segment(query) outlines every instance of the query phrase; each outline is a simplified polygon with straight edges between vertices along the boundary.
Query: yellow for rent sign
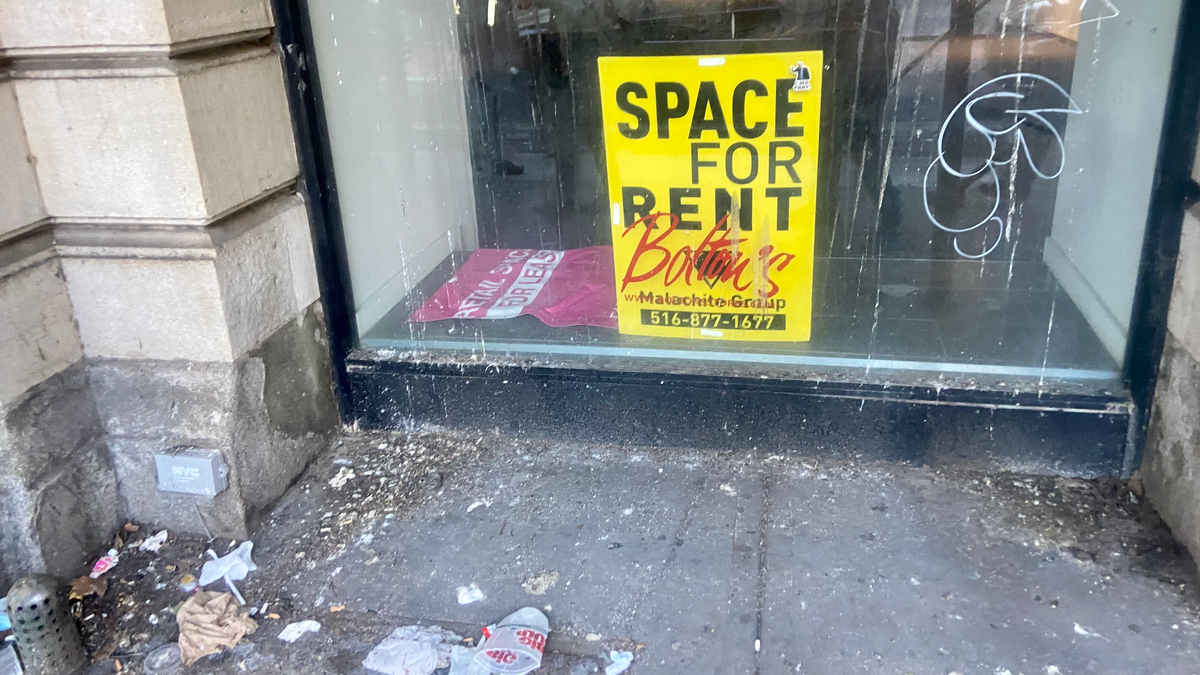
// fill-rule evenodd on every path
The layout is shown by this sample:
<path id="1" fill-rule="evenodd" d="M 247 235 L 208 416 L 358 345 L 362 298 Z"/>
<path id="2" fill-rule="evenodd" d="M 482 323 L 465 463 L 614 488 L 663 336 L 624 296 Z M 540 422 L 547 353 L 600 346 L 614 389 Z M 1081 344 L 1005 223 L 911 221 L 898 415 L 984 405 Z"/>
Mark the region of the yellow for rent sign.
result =
<path id="1" fill-rule="evenodd" d="M 619 325 L 621 333 L 671 337 L 768 341 L 804 341 L 810 338 L 813 257 L 823 56 L 820 51 L 715 56 L 605 57 L 598 59 L 618 296 Z"/>

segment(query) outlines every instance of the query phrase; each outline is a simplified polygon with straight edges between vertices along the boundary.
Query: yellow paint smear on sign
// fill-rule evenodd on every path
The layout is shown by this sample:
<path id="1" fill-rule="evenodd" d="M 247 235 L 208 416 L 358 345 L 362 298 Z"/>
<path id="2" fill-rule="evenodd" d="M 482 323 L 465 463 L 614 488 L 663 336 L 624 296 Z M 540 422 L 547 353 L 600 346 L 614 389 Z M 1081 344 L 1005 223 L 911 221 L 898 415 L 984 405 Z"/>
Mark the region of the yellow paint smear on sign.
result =
<path id="1" fill-rule="evenodd" d="M 598 59 L 621 334 L 703 339 L 766 341 L 806 341 L 810 338 L 813 259 L 823 55 L 820 51 L 712 56 L 604 57 Z"/>

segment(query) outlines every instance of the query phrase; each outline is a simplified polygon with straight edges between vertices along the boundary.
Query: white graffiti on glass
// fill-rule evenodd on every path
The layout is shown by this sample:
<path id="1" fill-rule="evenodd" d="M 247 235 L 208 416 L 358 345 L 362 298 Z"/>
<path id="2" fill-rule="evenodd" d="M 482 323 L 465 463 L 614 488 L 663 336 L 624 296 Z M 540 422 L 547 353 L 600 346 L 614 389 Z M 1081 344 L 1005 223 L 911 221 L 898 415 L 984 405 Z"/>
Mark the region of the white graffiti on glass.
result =
<path id="1" fill-rule="evenodd" d="M 1079 0 L 1028 0 L 1015 6 L 1003 16 L 1003 20 L 1010 23 L 1025 23 L 1028 13 L 1058 5 L 1070 5 Z M 1092 23 L 1097 23 L 1120 16 L 1120 9 L 1110 0 L 1098 0 L 1104 6 L 1098 16 L 1087 19 L 1081 19 L 1091 0 L 1083 0 L 1079 3 L 1080 21 L 1064 25 L 1068 28 L 1072 28 Z M 1048 26 L 1061 25 L 1065 22 L 1046 21 L 1042 23 Z"/>
<path id="2" fill-rule="evenodd" d="M 1102 15 L 1094 18 L 1080 21 L 1069 26 L 1071 27 L 1079 26 L 1090 23 L 1097 23 L 1108 19 L 1117 18 L 1120 14 L 1120 9 L 1110 0 L 1099 0 L 1106 6 L 1110 13 L 1106 15 Z M 1080 8 L 1081 14 L 1088 4 L 1089 0 L 1084 0 Z"/>
<path id="3" fill-rule="evenodd" d="M 1062 134 L 1045 115 L 1055 113 L 1082 115 L 1082 110 L 1061 86 L 1044 76 L 1028 73 L 1016 73 L 995 78 L 977 87 L 954 108 L 942 126 L 938 138 L 938 154 L 925 173 L 923 194 L 925 210 L 931 222 L 943 231 L 956 235 L 953 243 L 955 251 L 961 256 L 972 259 L 982 259 L 995 250 L 1004 237 L 997 235 L 996 241 L 979 254 L 968 254 L 960 248 L 957 236 L 986 227 L 990 223 L 995 223 L 1003 234 L 1004 224 L 998 215 L 1002 198 L 1000 177 L 996 167 L 1012 164 L 1022 153 L 1036 176 L 1049 181 L 1058 178 L 1064 169 L 1066 160 L 1065 146 Z M 989 174 L 995 195 L 990 213 L 980 221 L 968 226 L 947 225 L 937 219 L 930 205 L 930 177 L 939 163 L 945 172 L 955 177 L 965 179 Z M 1065 100 L 1065 107 L 1011 108 L 1002 112 L 1015 116 L 1015 122 L 1001 129 L 993 129 L 978 120 L 974 112 L 975 106 L 985 101 L 1003 99 L 1018 102 L 1026 98 L 1026 94 L 997 88 L 1029 81 L 1046 83 Z M 952 120 L 961 113 L 964 117 L 968 133 L 978 133 L 988 145 L 990 151 L 980 167 L 973 170 L 962 170 L 949 164 L 946 158 L 944 148 L 945 135 Z M 1023 128 L 1027 125 L 1038 126 L 1052 134 L 1059 151 L 1057 167 L 1046 171 L 1037 164 L 1032 155 Z M 1012 153 L 1007 160 L 997 160 L 998 140 L 1011 134 L 1015 145 Z"/>

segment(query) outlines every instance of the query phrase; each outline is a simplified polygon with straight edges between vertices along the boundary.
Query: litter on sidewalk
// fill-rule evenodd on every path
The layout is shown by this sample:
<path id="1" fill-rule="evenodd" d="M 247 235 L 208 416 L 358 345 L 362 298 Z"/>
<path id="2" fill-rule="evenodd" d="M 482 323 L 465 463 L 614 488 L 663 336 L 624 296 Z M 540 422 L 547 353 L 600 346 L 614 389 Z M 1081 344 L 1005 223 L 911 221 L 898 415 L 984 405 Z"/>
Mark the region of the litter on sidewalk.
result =
<path id="1" fill-rule="evenodd" d="M 93 595 L 99 598 L 103 598 L 107 590 L 108 584 L 107 580 L 103 578 L 94 578 L 89 575 L 85 575 L 73 580 L 70 587 L 69 595 L 69 599 L 74 600 L 81 599 Z"/>
<path id="2" fill-rule="evenodd" d="M 479 587 L 478 584 L 473 582 L 468 586 L 457 588 L 457 597 L 459 605 L 465 605 L 480 601 L 485 600 L 486 596 Z"/>
<path id="3" fill-rule="evenodd" d="M 185 592 L 190 593 L 198 588 L 199 584 L 195 576 L 184 572 L 177 580 L 179 588 Z"/>
<path id="4" fill-rule="evenodd" d="M 288 624 L 278 636 L 280 640 L 290 643 L 294 643 L 304 634 L 310 632 L 320 632 L 321 624 L 314 620 L 308 620 Z"/>
<path id="5" fill-rule="evenodd" d="M 191 596 L 182 606 L 177 615 L 179 627 L 179 647 L 184 665 L 190 665 L 206 655 L 218 653 L 234 646 L 246 635 L 254 633 L 258 624 L 246 615 L 244 610 L 230 593 L 215 593 L 200 591 Z"/>
<path id="6" fill-rule="evenodd" d="M 7 612 L 7 597 L 0 598 L 0 631 L 4 631 L 11 630 L 11 624 Z"/>
<path id="7" fill-rule="evenodd" d="M 206 586 L 223 578 L 235 581 L 246 579 L 248 573 L 258 568 L 251 558 L 253 542 L 246 541 L 225 556 L 217 557 L 211 549 L 207 552 L 213 559 L 203 565 L 199 582 L 201 586 Z"/>
<path id="8" fill-rule="evenodd" d="M 254 542 L 246 541 L 225 556 L 217 557 L 216 553 L 210 549 L 205 552 L 212 558 L 202 566 L 199 587 L 204 587 L 223 578 L 227 587 L 240 604 L 245 605 L 245 600 L 233 582 L 245 579 L 249 572 L 258 569 L 251 557 Z"/>
<path id="9" fill-rule="evenodd" d="M 105 556 L 101 557 L 94 565 L 92 570 L 89 576 L 93 579 L 97 579 L 118 564 L 119 560 L 118 550 L 114 549 L 110 549 Z"/>
<path id="10" fill-rule="evenodd" d="M 11 645 L 6 645 L 0 648 L 0 675 L 23 675 L 23 670 L 14 649 Z"/>
<path id="11" fill-rule="evenodd" d="M 436 670 L 451 666 L 451 649 L 462 641 L 463 637 L 436 626 L 419 626 L 411 625 L 397 628 L 369 653 L 362 665 L 367 669 L 387 675 L 429 675 Z"/>
<path id="12" fill-rule="evenodd" d="M 626 652 L 611 650 L 609 656 L 611 662 L 605 669 L 605 675 L 618 675 L 624 672 L 632 665 L 634 655 L 630 652 Z"/>
<path id="13" fill-rule="evenodd" d="M 173 643 L 158 648 L 148 654 L 143 664 L 143 669 L 146 675 L 174 675 L 183 669 L 181 652 L 178 644 Z"/>
<path id="14" fill-rule="evenodd" d="M 532 607 L 525 607 L 507 616 L 497 624 L 483 628 L 484 641 L 475 651 L 464 672 L 459 662 L 450 675 L 524 675 L 540 668 L 548 635 L 550 631 L 548 618 L 540 611 Z"/>
<path id="15" fill-rule="evenodd" d="M 138 546 L 139 551 L 158 552 L 167 541 L 168 537 L 168 531 L 164 529 L 153 536 L 146 539 Z"/>

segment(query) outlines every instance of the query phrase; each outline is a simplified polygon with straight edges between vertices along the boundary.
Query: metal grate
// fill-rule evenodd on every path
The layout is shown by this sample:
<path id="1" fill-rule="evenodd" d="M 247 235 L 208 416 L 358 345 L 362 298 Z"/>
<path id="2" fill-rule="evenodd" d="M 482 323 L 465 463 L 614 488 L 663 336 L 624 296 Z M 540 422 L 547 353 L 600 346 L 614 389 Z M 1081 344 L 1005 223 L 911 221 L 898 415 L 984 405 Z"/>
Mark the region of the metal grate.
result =
<path id="1" fill-rule="evenodd" d="M 8 612 L 18 647 L 27 675 L 72 675 L 87 666 L 87 659 L 78 628 L 68 611 L 55 579 L 46 575 L 34 575 L 18 581 L 8 593 Z"/>

